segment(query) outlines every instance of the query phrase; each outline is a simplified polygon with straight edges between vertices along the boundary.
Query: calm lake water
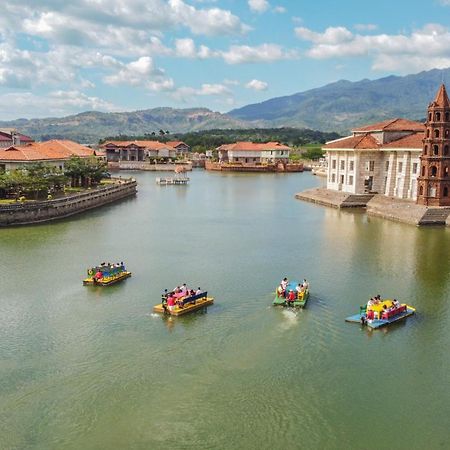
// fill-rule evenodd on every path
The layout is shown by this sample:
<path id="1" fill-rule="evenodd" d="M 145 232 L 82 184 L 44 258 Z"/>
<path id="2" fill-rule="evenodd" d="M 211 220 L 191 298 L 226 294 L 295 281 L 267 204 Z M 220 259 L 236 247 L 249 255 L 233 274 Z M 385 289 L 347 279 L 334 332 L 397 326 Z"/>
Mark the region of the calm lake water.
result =
<path id="1" fill-rule="evenodd" d="M 382 448 L 449 449 L 450 429 L 450 229 L 422 229 L 296 201 L 293 194 L 322 182 L 309 174 L 222 174 L 193 171 L 190 186 L 157 186 L 154 179 L 161 174 L 133 173 L 140 185 L 137 198 L 49 225 L 0 230 L 0 449 L 378 449 Z M 388 329 L 371 331 L 343 321 L 370 297 L 379 293 L 417 306 L 418 314 Z M 163 290 L 184 282 L 207 289 L 217 302 L 206 313 L 171 319 L 156 316 L 150 311 Z M 309 279 L 312 293 L 307 308 L 297 314 L 271 307 L 274 289 L 283 276 Z M 81 286 L 87 266 L 102 261 L 125 261 L 133 277 L 116 286 L 101 289 Z"/>

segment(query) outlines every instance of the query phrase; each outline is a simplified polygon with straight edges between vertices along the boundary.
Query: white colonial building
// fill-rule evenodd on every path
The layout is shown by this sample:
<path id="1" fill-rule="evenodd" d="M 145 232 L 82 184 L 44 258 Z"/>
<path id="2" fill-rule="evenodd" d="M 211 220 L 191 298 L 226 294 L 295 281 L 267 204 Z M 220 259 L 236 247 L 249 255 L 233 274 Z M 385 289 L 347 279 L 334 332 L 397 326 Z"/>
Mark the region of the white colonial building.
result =
<path id="1" fill-rule="evenodd" d="M 327 153 L 328 170 L 327 175 L 327 188 L 354 194 L 377 193 L 405 199 L 417 200 L 417 180 L 420 169 L 420 156 L 422 152 L 425 127 L 422 123 L 397 118 L 378 123 L 353 130 L 351 136 L 328 142 L 323 148 Z"/>
<path id="2" fill-rule="evenodd" d="M 221 162 L 225 162 L 247 164 L 253 165 L 258 164 L 273 164 L 282 163 L 287 164 L 289 161 L 290 147 L 289 147 L 278 142 L 258 143 L 250 142 L 237 142 L 233 144 L 224 144 L 217 148 L 219 160 Z"/>

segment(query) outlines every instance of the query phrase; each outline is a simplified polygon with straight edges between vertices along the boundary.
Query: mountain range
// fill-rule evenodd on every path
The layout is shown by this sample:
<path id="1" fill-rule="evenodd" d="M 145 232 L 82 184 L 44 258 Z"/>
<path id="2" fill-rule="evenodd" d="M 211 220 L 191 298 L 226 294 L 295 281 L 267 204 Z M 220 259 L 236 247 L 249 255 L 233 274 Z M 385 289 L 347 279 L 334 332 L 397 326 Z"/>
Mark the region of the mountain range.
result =
<path id="1" fill-rule="evenodd" d="M 204 108 L 176 109 L 172 108 L 157 108 L 131 112 L 107 113 L 91 111 L 60 118 L 24 119 L 0 122 L 0 128 L 12 127 L 39 140 L 54 138 L 66 138 L 85 143 L 95 143 L 103 137 L 121 134 L 131 135 L 158 134 L 159 130 L 181 133 L 212 129 L 237 129 L 261 127 L 293 127 L 345 133 L 354 127 L 391 118 L 401 117 L 413 120 L 423 120 L 428 104 L 434 97 L 440 84 L 450 79 L 450 69 L 433 70 L 405 76 L 390 76 L 374 80 L 365 79 L 357 82 L 342 80 L 317 88 L 287 96 L 273 98 L 263 102 L 242 107 L 224 114 Z"/>

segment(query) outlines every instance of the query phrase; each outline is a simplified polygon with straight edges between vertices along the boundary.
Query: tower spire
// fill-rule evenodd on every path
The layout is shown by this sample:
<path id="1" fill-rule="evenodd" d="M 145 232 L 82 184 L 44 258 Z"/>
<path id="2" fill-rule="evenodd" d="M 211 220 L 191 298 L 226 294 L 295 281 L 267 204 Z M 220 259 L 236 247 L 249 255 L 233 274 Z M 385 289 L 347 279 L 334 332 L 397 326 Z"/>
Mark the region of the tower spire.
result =
<path id="1" fill-rule="evenodd" d="M 435 106 L 444 108 L 449 107 L 450 107 L 450 103 L 448 95 L 444 84 L 441 84 L 434 101 L 435 105 Z"/>

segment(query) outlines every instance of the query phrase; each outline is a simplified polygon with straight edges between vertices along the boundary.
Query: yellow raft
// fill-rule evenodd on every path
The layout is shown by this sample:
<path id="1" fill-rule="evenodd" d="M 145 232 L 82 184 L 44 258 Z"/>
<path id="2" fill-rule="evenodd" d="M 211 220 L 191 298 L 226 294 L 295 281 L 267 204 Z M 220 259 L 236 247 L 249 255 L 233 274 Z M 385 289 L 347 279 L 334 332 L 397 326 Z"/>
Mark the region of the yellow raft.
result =
<path id="1" fill-rule="evenodd" d="M 182 303 L 178 304 L 171 310 L 166 306 L 161 303 L 154 306 L 153 311 L 157 313 L 167 314 L 175 316 L 178 316 L 186 314 L 205 308 L 210 305 L 214 304 L 214 298 L 205 296 L 195 300 L 195 302 L 190 302 L 183 305 Z"/>
<path id="2" fill-rule="evenodd" d="M 117 274 L 114 274 L 110 276 L 105 276 L 99 280 L 95 280 L 93 276 L 91 276 L 83 280 L 83 285 L 104 286 L 108 286 L 114 284 L 123 280 L 131 276 L 131 272 L 125 271 L 124 271 Z"/>

